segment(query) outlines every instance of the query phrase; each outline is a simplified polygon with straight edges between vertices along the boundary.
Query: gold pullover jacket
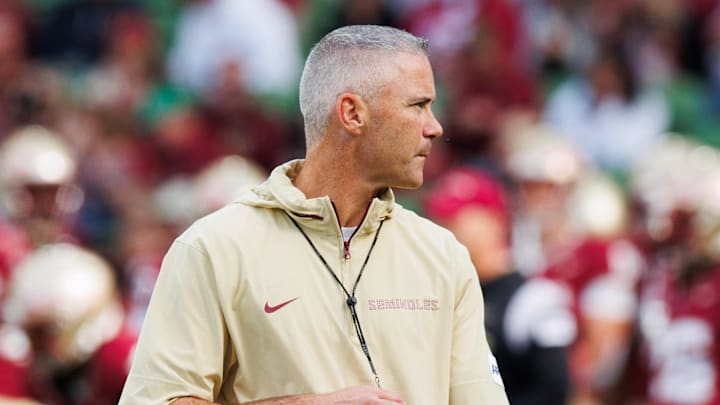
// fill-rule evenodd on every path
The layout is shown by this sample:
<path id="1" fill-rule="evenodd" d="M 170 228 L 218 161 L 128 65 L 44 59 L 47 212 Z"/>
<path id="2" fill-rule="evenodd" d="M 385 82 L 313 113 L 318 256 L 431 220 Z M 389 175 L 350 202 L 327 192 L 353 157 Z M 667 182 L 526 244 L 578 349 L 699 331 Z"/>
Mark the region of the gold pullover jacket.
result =
<path id="1" fill-rule="evenodd" d="M 289 217 L 297 222 L 350 293 L 380 224 L 384 222 L 355 293 L 357 314 L 382 387 L 399 394 L 408 405 L 502 405 L 508 403 L 497 367 L 487 345 L 483 322 L 483 302 L 478 280 L 467 251 L 448 231 L 396 204 L 391 189 L 373 200 L 361 225 L 347 243 L 343 241 L 337 217 L 329 197 L 309 199 L 290 182 L 303 165 L 299 159 L 274 169 L 269 179 L 239 200 L 196 222 L 174 242 L 163 261 L 120 405 L 158 405 L 185 395 L 230 404 L 286 395 L 329 392 L 355 385 L 375 385 L 375 380 L 356 333 L 346 301 L 346 295 Z"/>

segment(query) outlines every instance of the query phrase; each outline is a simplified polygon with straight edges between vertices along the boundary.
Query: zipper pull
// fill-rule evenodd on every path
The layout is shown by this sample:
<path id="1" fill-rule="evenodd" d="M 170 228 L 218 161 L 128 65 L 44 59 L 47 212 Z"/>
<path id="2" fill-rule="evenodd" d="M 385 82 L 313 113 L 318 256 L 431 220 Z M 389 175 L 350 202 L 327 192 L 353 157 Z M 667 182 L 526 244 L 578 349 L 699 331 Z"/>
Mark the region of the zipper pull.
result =
<path id="1" fill-rule="evenodd" d="M 344 241 L 343 244 L 343 255 L 346 260 L 351 258 L 351 256 L 349 248 L 349 241 Z"/>

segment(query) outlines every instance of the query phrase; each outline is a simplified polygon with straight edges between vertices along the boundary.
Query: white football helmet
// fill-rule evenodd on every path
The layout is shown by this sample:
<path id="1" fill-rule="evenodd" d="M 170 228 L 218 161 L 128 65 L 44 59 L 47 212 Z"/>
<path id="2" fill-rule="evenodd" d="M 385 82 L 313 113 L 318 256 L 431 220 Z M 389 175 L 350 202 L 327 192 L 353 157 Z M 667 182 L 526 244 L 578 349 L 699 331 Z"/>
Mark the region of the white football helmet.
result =
<path id="1" fill-rule="evenodd" d="M 8 289 L 4 310 L 5 320 L 25 329 L 32 338 L 32 330 L 46 330 L 41 347 L 32 349 L 51 355 L 55 363 L 65 365 L 78 363 L 86 359 L 104 343 L 113 338 L 121 328 L 123 320 L 123 310 L 119 300 L 114 274 L 109 264 L 96 253 L 72 244 L 61 243 L 46 245 L 33 252 L 15 267 Z"/>
<path id="2" fill-rule="evenodd" d="M 704 255 L 714 259 L 720 259 L 720 155 L 717 150 L 677 134 L 669 134 L 643 157 L 637 161 L 632 170 L 629 184 L 632 195 L 645 209 L 647 231 L 652 240 L 660 241 L 669 238 L 673 231 L 672 215 L 677 212 L 683 212 L 691 218 L 691 248 Z"/>
<path id="3" fill-rule="evenodd" d="M 591 237 L 610 238 L 620 236 L 627 227 L 629 220 L 628 204 L 623 189 L 607 175 L 601 172 L 591 171 L 586 171 L 582 176 L 578 178 L 568 198 L 568 214 L 580 233 Z"/>
<path id="4" fill-rule="evenodd" d="M 84 200 L 82 190 L 73 184 L 78 162 L 71 148 L 60 135 L 42 126 L 31 125 L 21 128 L 12 133 L 0 145 L 0 190 L 2 190 L 2 208 L 14 217 L 35 215 L 40 211 L 51 212 L 60 216 L 76 212 Z M 52 190 L 52 202 L 47 204 L 29 190 L 40 189 Z"/>
<path id="5" fill-rule="evenodd" d="M 158 214 L 164 221 L 185 226 L 199 217 L 218 209 L 231 202 L 245 192 L 264 181 L 266 177 L 265 171 L 258 165 L 249 159 L 236 155 L 228 155 L 211 162 L 194 177 L 174 177 L 161 184 L 153 195 L 153 203 Z"/>
<path id="6" fill-rule="evenodd" d="M 503 146 L 505 151 L 508 171 L 512 176 L 521 181 L 532 181 L 547 182 L 560 185 L 572 183 L 582 173 L 583 165 L 579 153 L 572 145 L 560 136 L 553 128 L 539 124 L 522 124 L 506 132 Z"/>

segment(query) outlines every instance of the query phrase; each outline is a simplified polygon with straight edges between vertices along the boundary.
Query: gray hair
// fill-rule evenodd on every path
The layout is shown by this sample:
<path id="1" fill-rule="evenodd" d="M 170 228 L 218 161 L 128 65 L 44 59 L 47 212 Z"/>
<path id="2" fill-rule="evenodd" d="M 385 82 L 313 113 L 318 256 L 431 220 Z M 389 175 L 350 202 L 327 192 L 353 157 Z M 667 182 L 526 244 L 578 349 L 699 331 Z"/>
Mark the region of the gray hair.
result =
<path id="1" fill-rule="evenodd" d="M 347 91 L 357 94 L 365 98 L 371 98 L 384 83 L 377 79 L 382 76 L 388 65 L 387 56 L 400 52 L 428 54 L 426 40 L 396 28 L 372 25 L 357 25 L 338 28 L 325 36 L 313 47 L 307 59 L 300 82 L 299 96 L 300 108 L 305 124 L 306 141 L 309 148 L 317 143 L 327 127 L 328 119 L 338 95 Z"/>

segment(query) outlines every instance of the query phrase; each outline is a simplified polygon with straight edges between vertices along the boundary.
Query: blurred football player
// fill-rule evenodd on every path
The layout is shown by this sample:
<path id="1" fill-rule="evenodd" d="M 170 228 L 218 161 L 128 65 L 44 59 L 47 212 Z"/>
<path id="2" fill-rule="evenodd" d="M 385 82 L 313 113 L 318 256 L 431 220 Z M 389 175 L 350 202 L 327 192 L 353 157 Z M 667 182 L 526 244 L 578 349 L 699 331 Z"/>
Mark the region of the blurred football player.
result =
<path id="1" fill-rule="evenodd" d="M 0 241 L 0 305 L 13 268 L 33 249 L 46 243 L 68 239 L 73 218 L 82 203 L 83 193 L 73 182 L 76 169 L 76 161 L 70 148 L 58 134 L 44 127 L 33 125 L 20 128 L 13 132 L 0 143 Z"/>
<path id="2" fill-rule="evenodd" d="M 485 319 L 489 342 L 498 362 L 509 399 L 513 405 L 556 405 L 565 403 L 569 390 L 566 348 L 575 338 L 575 321 L 569 309 L 571 297 L 558 285 L 538 279 L 529 280 L 513 269 L 510 253 L 510 202 L 501 183 L 489 175 L 470 167 L 458 167 L 450 170 L 438 179 L 428 195 L 424 207 L 427 215 L 450 229 L 468 249 L 482 286 L 485 302 Z"/>
<path id="3" fill-rule="evenodd" d="M 514 222 L 514 258 L 521 269 L 531 269 L 531 273 L 563 290 L 569 297 L 569 308 L 575 316 L 577 335 L 569 350 L 569 361 L 572 389 L 570 404 L 600 404 L 617 381 L 623 366 L 631 337 L 637 303 L 636 288 L 644 263 L 643 256 L 626 234 L 628 219 L 627 205 L 620 187 L 608 177 L 585 166 L 576 150 L 552 128 L 535 124 L 523 124 L 512 129 L 506 142 L 508 171 L 517 184 L 519 193 L 518 217 Z"/>
<path id="4" fill-rule="evenodd" d="M 22 385 L 11 392 L 0 393 L 9 396 L 25 395 L 46 404 L 117 404 L 130 363 L 130 358 L 136 337 L 125 326 L 125 318 L 116 287 L 114 274 L 108 263 L 92 251 L 70 244 L 60 243 L 45 245 L 26 257 L 13 271 L 3 311 L 6 320 L 5 329 L 14 332 L 12 339 L 0 340 L 0 349 L 14 347 L 12 356 L 17 372 L 3 371 Z"/>
<path id="5" fill-rule="evenodd" d="M 635 165 L 631 180 L 632 190 L 642 209 L 647 246 L 650 253 L 650 268 L 643 280 L 640 298 L 639 325 L 642 340 L 640 353 L 647 373 L 647 384 L 644 397 L 650 405 L 708 405 L 720 403 L 720 348 L 718 344 L 720 332 L 720 300 L 717 293 L 720 288 L 720 181 L 720 159 L 716 150 L 677 136 L 670 136 Z"/>
<path id="6" fill-rule="evenodd" d="M 526 274 L 535 274 L 545 268 L 559 252 L 566 250 L 575 236 L 570 226 L 565 207 L 568 196 L 583 167 L 578 153 L 551 128 L 537 124 L 521 122 L 510 126 L 505 130 L 503 150 L 505 154 L 506 170 L 517 189 L 517 202 L 513 219 L 513 232 L 512 255 L 518 269 Z"/>
<path id="7" fill-rule="evenodd" d="M 14 223 L 23 229 L 33 246 L 39 246 L 45 243 L 60 241 L 69 230 L 73 216 L 78 211 L 83 200 L 82 190 L 74 182 L 77 163 L 72 150 L 65 140 L 57 133 L 39 125 L 30 125 L 16 130 L 0 144 L 0 188 L 3 192 L 0 211 Z"/>

